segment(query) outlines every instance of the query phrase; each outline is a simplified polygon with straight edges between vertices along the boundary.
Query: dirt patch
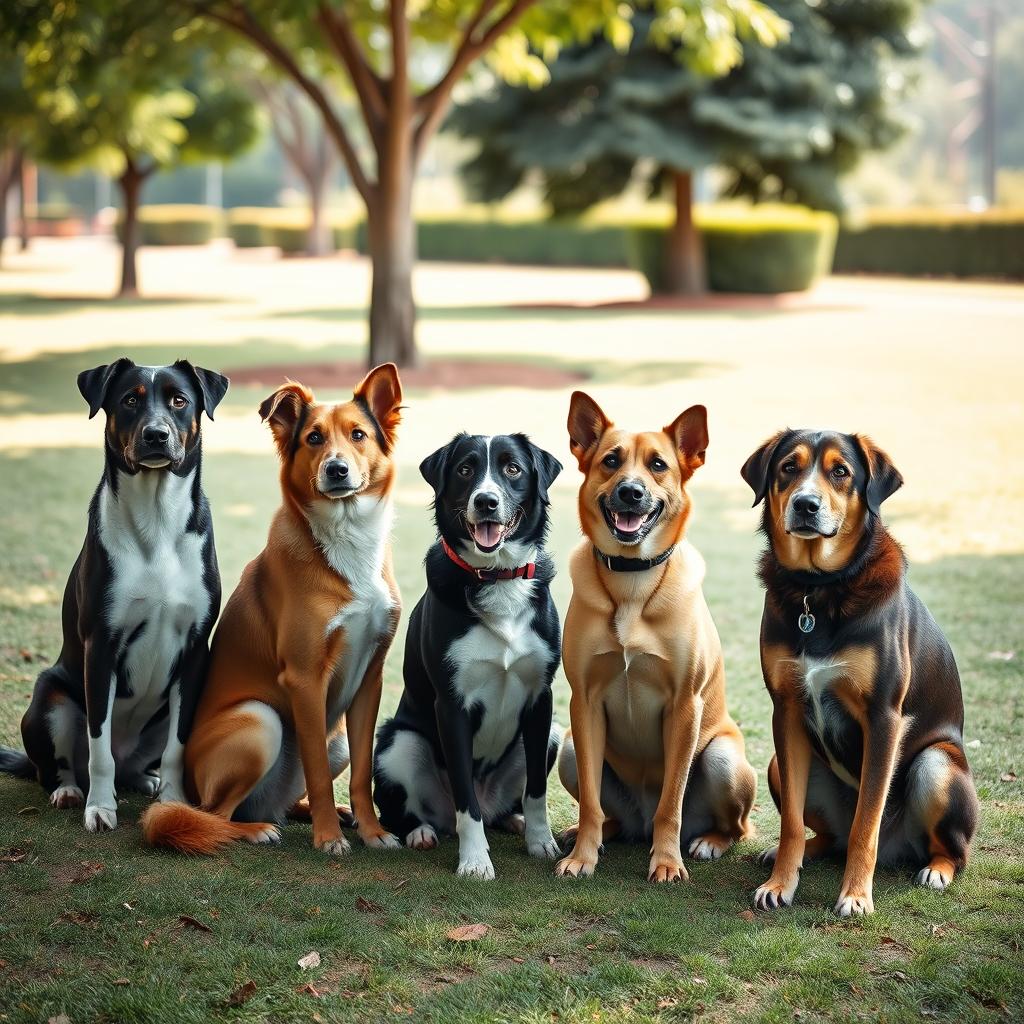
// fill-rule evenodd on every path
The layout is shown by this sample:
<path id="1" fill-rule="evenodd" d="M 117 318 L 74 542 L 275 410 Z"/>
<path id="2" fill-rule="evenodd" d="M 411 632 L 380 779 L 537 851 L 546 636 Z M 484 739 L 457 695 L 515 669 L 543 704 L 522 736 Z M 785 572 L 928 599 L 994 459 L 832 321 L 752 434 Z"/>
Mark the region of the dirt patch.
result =
<path id="1" fill-rule="evenodd" d="M 587 374 L 565 368 L 539 365 L 522 362 L 457 359 L 432 359 L 419 366 L 401 370 L 403 386 L 413 389 L 465 390 L 498 387 L 515 387 L 529 389 L 555 389 L 571 386 L 587 379 Z M 353 360 L 325 363 L 292 363 L 224 370 L 234 386 L 276 387 L 287 378 L 300 381 L 312 389 L 350 390 L 366 373 L 365 365 Z"/>

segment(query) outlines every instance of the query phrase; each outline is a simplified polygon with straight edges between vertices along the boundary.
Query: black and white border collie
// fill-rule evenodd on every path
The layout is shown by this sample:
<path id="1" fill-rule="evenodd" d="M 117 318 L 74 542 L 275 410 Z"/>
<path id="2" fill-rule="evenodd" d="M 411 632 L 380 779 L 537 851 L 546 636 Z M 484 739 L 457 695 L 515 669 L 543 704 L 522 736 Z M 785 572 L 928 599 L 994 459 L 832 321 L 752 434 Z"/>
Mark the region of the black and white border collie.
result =
<path id="1" fill-rule="evenodd" d="M 547 777 L 557 756 L 560 732 L 553 724 L 551 683 L 560 658 L 560 622 L 549 592 L 554 564 L 542 548 L 548 528 L 548 488 L 563 467 L 522 434 L 492 437 L 461 434 L 421 463 L 420 471 L 435 492 L 434 512 L 439 538 L 425 557 L 427 589 L 410 616 L 404 659 L 404 689 L 396 715 L 382 725 L 378 733 L 374 767 L 375 799 L 383 826 L 417 850 L 435 847 L 439 833 L 457 833 L 459 841 L 458 875 L 494 879 L 484 825 L 524 834 L 529 855 L 554 859 L 560 854 L 547 820 Z"/>
<path id="2" fill-rule="evenodd" d="M 90 503 L 86 539 L 66 585 L 62 608 L 63 646 L 55 664 L 40 674 L 21 728 L 26 753 L 0 747 L 0 770 L 42 783 L 56 808 L 85 807 L 84 824 L 92 833 L 117 827 L 117 789 L 128 788 L 168 800 L 185 800 L 181 778 L 183 746 L 206 671 L 209 635 L 219 610 L 221 594 L 209 505 L 200 483 L 202 413 L 211 416 L 228 388 L 227 377 L 180 360 L 171 366 L 148 367 L 123 359 L 80 373 L 77 384 L 89 407 L 89 418 L 106 411 L 104 473 Z"/>

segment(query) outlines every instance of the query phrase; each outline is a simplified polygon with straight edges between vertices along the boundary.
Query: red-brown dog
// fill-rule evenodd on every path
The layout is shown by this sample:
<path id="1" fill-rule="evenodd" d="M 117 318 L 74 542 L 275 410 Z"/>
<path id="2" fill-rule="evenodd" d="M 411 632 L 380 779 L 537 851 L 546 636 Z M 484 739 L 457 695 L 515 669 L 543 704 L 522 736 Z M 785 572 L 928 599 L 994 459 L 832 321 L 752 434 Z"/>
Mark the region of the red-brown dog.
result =
<path id="1" fill-rule="evenodd" d="M 398 841 L 380 826 L 370 794 L 372 739 L 381 694 L 383 662 L 397 627 L 400 607 L 390 554 L 394 468 L 392 454 L 402 395 L 396 367 L 387 363 L 370 372 L 347 403 L 319 405 L 305 386 L 289 381 L 261 404 L 260 416 L 270 424 L 281 461 L 283 504 L 273 519 L 266 547 L 248 566 L 226 606 L 213 642 L 209 675 L 185 751 L 185 786 L 199 806 L 168 802 L 151 808 L 142 821 L 148 843 L 206 854 L 233 840 L 277 841 L 277 826 L 289 813 L 310 814 L 315 847 L 333 855 L 347 853 L 331 782 L 347 765 L 351 741 L 351 799 L 360 837 L 371 847 L 398 847 Z"/>

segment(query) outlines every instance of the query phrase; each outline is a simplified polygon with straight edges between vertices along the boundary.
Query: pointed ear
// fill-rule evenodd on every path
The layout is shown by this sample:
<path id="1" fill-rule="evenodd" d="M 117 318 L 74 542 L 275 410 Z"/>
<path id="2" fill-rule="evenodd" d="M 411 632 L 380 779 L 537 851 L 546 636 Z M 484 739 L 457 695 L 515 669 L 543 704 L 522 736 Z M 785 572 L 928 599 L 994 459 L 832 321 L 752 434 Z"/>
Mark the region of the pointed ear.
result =
<path id="1" fill-rule="evenodd" d="M 550 503 L 549 496 L 549 487 L 562 470 L 563 466 L 554 456 L 531 441 L 527 435 L 520 433 L 513 436 L 523 444 L 529 452 L 537 478 L 539 499 L 546 505 Z"/>
<path id="2" fill-rule="evenodd" d="M 436 497 L 439 497 L 443 489 L 449 458 L 457 440 L 463 435 L 457 435 L 452 440 L 422 461 L 419 467 L 421 474 L 434 491 Z"/>
<path id="3" fill-rule="evenodd" d="M 688 468 L 692 471 L 704 464 L 709 440 L 707 425 L 707 409 L 702 405 L 694 405 L 683 412 L 668 426 L 662 429 L 672 440 L 677 450 L 681 453 Z"/>
<path id="4" fill-rule="evenodd" d="M 770 484 L 769 477 L 770 465 L 776 451 L 783 440 L 790 432 L 786 431 L 780 431 L 761 445 L 747 460 L 741 469 L 741 476 L 754 492 L 755 496 L 752 507 L 757 505 L 766 497 Z"/>
<path id="5" fill-rule="evenodd" d="M 194 366 L 190 361 L 182 359 L 176 361 L 174 366 L 192 378 L 198 389 L 203 403 L 203 408 L 210 420 L 214 419 L 213 412 L 228 390 L 229 383 L 228 378 L 217 372 Z"/>
<path id="6" fill-rule="evenodd" d="M 89 419 L 93 418 L 103 406 L 111 383 L 121 372 L 136 365 L 131 359 L 123 357 L 110 364 L 101 365 L 89 370 L 84 371 L 79 374 L 77 380 L 78 387 L 89 406 Z"/>
<path id="7" fill-rule="evenodd" d="M 869 510 L 873 515 L 879 515 L 881 504 L 904 484 L 903 477 L 893 464 L 889 456 L 875 445 L 869 438 L 859 435 L 853 436 L 861 452 L 868 470 L 868 479 L 866 487 L 866 498 Z"/>
<path id="8" fill-rule="evenodd" d="M 305 386 L 300 383 L 289 380 L 261 403 L 259 411 L 262 420 L 269 423 L 276 443 L 282 456 L 289 451 L 308 414 L 309 407 L 314 401 L 313 393 Z"/>
<path id="9" fill-rule="evenodd" d="M 583 391 L 574 391 L 571 397 L 567 425 L 570 441 L 570 450 L 577 459 L 581 470 L 584 469 L 588 454 L 597 444 L 603 434 L 612 424 L 595 401 Z"/>
<path id="10" fill-rule="evenodd" d="M 389 453 L 395 441 L 397 428 L 401 418 L 402 389 L 397 367 L 392 363 L 384 363 L 371 370 L 355 389 L 353 398 L 369 413 L 377 428 L 377 440 L 384 452 Z"/>

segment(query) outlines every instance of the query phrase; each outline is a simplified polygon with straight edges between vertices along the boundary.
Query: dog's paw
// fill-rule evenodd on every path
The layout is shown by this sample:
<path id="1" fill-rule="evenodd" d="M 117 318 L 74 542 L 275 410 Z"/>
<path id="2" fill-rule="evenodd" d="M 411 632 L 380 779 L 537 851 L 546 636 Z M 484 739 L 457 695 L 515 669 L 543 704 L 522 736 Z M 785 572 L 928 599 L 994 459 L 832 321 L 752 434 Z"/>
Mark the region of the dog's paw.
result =
<path id="1" fill-rule="evenodd" d="M 161 790 L 161 780 L 159 774 L 147 772 L 139 775 L 132 780 L 130 788 L 149 798 L 155 797 Z"/>
<path id="2" fill-rule="evenodd" d="M 268 825 L 266 827 L 254 830 L 248 833 L 245 838 L 250 842 L 254 844 L 266 844 L 275 845 L 281 843 L 281 835 L 279 830 L 276 826 Z"/>
<path id="3" fill-rule="evenodd" d="M 874 912 L 873 901 L 870 893 L 842 894 L 835 907 L 836 914 L 843 917 L 865 916 Z"/>
<path id="4" fill-rule="evenodd" d="M 555 867 L 555 873 L 557 877 L 570 878 L 583 878 L 590 877 L 594 874 L 597 864 L 596 859 L 587 859 L 577 856 L 574 852 L 558 861 Z"/>
<path id="5" fill-rule="evenodd" d="M 399 839 L 389 832 L 383 831 L 382 832 L 362 838 L 365 845 L 369 848 L 381 850 L 394 850 L 401 849 L 402 845 Z"/>
<path id="6" fill-rule="evenodd" d="M 524 815 L 516 813 L 509 815 L 501 821 L 500 826 L 503 830 L 511 834 L 518 835 L 523 835 L 526 830 L 526 823 Z"/>
<path id="7" fill-rule="evenodd" d="M 943 892 L 950 884 L 953 878 L 953 873 L 947 870 L 943 870 L 933 862 L 918 872 L 915 878 L 915 883 L 920 886 Z"/>
<path id="8" fill-rule="evenodd" d="M 483 880 L 493 880 L 495 876 L 494 868 L 487 853 L 483 852 L 466 855 L 460 859 L 456 873 L 459 877 L 475 878 Z"/>
<path id="9" fill-rule="evenodd" d="M 436 831 L 428 824 L 422 824 L 411 831 L 406 837 L 406 846 L 412 849 L 421 850 L 427 850 L 435 848 L 438 843 L 438 839 Z"/>
<path id="10" fill-rule="evenodd" d="M 53 807 L 61 809 L 81 808 L 85 802 L 85 797 L 83 791 L 75 785 L 61 785 L 50 794 L 50 802 Z"/>
<path id="11" fill-rule="evenodd" d="M 651 857 L 648 873 L 648 881 L 660 884 L 665 883 L 685 882 L 689 878 L 687 869 L 680 860 L 674 858 L 655 855 Z"/>
<path id="12" fill-rule="evenodd" d="M 84 817 L 84 823 L 87 830 L 94 833 L 114 830 L 117 826 L 117 814 L 116 809 L 87 804 Z"/>
<path id="13" fill-rule="evenodd" d="M 561 851 L 549 829 L 546 835 L 526 836 L 526 848 L 529 856 L 544 859 L 556 859 L 561 856 Z"/>
<path id="14" fill-rule="evenodd" d="M 778 846 L 773 846 L 756 855 L 755 859 L 757 863 L 767 867 L 773 867 L 777 858 L 778 850 Z"/>
<path id="15" fill-rule="evenodd" d="M 706 861 L 719 859 L 731 847 L 732 842 L 721 835 L 710 833 L 703 836 L 698 836 L 692 840 L 688 847 L 688 854 L 696 860 Z"/>
<path id="16" fill-rule="evenodd" d="M 351 846 L 347 840 L 343 837 L 338 837 L 325 840 L 315 843 L 316 848 L 325 853 L 331 856 L 347 856 L 351 851 Z"/>
<path id="17" fill-rule="evenodd" d="M 772 910 L 792 906 L 799 879 L 798 874 L 789 882 L 781 882 L 772 877 L 755 891 L 753 901 L 756 908 L 760 910 Z"/>

